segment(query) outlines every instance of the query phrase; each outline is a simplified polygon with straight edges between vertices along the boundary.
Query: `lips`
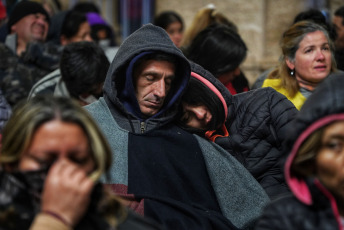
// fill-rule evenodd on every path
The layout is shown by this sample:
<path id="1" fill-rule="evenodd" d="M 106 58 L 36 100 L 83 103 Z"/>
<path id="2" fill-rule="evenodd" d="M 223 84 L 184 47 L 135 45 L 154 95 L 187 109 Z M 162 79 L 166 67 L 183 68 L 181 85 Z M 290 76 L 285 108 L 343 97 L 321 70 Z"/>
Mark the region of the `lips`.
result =
<path id="1" fill-rule="evenodd" d="M 148 107 L 155 108 L 159 108 L 163 105 L 162 104 L 161 102 L 150 101 L 146 101 L 146 106 Z"/>
<path id="2" fill-rule="evenodd" d="M 315 66 L 314 69 L 321 71 L 323 71 L 327 69 L 326 66 L 327 65 L 317 65 L 319 66 Z"/>

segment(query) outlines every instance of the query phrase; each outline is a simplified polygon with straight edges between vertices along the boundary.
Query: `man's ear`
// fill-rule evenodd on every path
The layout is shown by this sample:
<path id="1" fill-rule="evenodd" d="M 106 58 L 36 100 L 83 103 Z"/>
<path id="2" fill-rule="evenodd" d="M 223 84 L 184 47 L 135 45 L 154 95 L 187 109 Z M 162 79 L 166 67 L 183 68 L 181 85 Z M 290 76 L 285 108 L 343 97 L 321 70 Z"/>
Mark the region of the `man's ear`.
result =
<path id="1" fill-rule="evenodd" d="M 295 68 L 294 62 L 287 58 L 285 59 L 287 66 L 290 68 L 288 69 L 294 70 Z"/>

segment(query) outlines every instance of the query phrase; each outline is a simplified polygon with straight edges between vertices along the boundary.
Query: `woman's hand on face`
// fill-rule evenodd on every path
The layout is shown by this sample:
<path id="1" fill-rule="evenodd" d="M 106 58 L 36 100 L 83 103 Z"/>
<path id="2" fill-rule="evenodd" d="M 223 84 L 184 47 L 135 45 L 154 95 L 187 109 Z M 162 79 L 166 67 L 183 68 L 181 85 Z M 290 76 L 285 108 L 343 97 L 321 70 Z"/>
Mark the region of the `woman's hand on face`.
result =
<path id="1" fill-rule="evenodd" d="M 85 213 L 88 207 L 92 190 L 94 186 L 94 181 L 89 178 L 86 172 L 77 165 L 63 158 L 55 162 L 50 169 L 46 178 L 42 195 L 41 210 L 55 214 L 59 216 L 72 226 L 75 226 L 80 220 Z"/>

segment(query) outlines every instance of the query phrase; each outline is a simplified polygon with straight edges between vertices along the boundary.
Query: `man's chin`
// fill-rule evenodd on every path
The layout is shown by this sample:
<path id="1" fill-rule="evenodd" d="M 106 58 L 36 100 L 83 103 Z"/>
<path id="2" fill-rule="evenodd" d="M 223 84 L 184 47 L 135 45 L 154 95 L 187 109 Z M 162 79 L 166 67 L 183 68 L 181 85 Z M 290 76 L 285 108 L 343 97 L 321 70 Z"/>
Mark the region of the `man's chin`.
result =
<path id="1" fill-rule="evenodd" d="M 159 112 L 160 108 L 146 108 L 148 107 L 141 109 L 141 113 L 147 118 L 151 117 L 152 116 L 153 116 Z"/>

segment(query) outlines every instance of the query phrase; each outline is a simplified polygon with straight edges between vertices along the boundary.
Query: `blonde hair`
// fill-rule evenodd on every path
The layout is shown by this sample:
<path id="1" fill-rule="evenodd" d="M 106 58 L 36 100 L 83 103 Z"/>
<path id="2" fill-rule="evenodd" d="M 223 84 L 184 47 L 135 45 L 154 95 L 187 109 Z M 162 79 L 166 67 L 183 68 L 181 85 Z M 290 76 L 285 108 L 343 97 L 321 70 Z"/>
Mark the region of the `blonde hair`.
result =
<path id="1" fill-rule="evenodd" d="M 280 88 L 285 88 L 288 92 L 290 97 L 294 97 L 300 88 L 298 83 L 295 77 L 290 75 L 291 69 L 287 66 L 286 61 L 288 60 L 292 62 L 295 60 L 295 55 L 300 43 L 307 34 L 313 32 L 320 31 L 324 34 L 328 41 L 331 53 L 331 72 L 336 72 L 336 63 L 334 57 L 334 45 L 332 41 L 329 36 L 328 31 L 322 26 L 313 22 L 309 21 L 301 21 L 294 24 L 287 30 L 283 34 L 280 44 L 282 50 L 282 54 L 279 61 L 279 65 L 268 75 L 268 78 L 273 79 L 277 78 L 281 80 Z"/>
<path id="2" fill-rule="evenodd" d="M 216 10 L 214 6 L 208 6 L 199 10 L 193 19 L 191 25 L 186 31 L 182 40 L 181 45 L 183 48 L 187 48 L 192 42 L 193 40 L 197 35 L 197 34 L 210 25 L 215 23 L 228 25 L 230 27 L 237 32 L 237 28 L 234 23 L 231 22 L 225 15 L 220 12 Z"/>
<path id="3" fill-rule="evenodd" d="M 46 97 L 36 97 L 27 102 L 19 103 L 15 108 L 11 117 L 7 123 L 3 131 L 2 147 L 0 157 L 0 164 L 4 165 L 8 164 L 14 166 L 18 164 L 22 154 L 29 148 L 34 134 L 39 127 L 45 123 L 54 120 L 59 120 L 76 124 L 80 126 L 84 131 L 88 139 L 92 156 L 95 162 L 95 170 L 90 174 L 90 178 L 97 180 L 110 168 L 112 155 L 111 150 L 105 138 L 96 124 L 91 117 L 77 102 L 67 98 L 57 98 L 44 96 Z"/>

